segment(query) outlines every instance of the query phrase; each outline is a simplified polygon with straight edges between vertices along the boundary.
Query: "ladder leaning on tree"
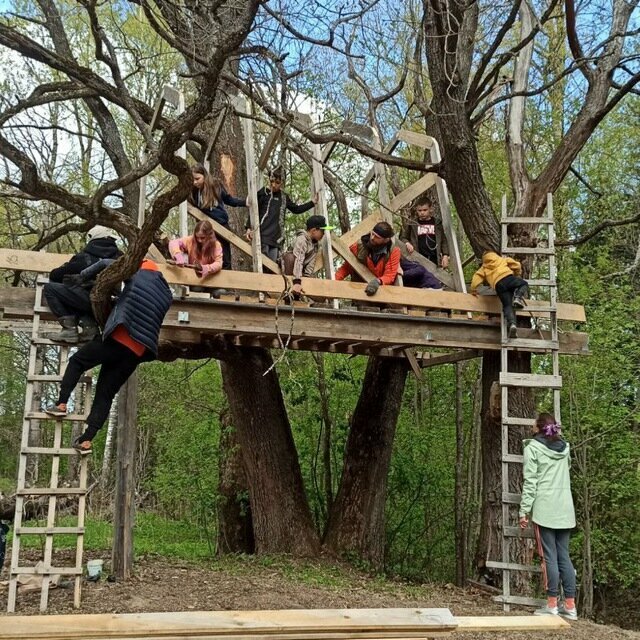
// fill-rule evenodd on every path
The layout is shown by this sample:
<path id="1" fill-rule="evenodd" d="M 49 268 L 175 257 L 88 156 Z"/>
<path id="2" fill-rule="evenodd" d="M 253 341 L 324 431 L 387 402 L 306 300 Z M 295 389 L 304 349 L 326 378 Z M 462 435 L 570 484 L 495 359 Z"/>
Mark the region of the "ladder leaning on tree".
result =
<path id="1" fill-rule="evenodd" d="M 541 300 L 547 297 L 545 304 L 536 306 L 535 300 L 529 300 L 524 312 L 537 312 L 544 311 L 548 313 L 550 335 L 545 336 L 538 330 L 539 338 L 508 338 L 506 322 L 502 318 L 501 341 L 501 370 L 499 379 L 501 390 L 502 502 L 502 561 L 486 561 L 486 567 L 503 570 L 503 594 L 494 598 L 503 604 L 505 611 L 509 611 L 511 604 L 538 606 L 544 605 L 546 601 L 526 596 L 511 593 L 511 572 L 540 573 L 541 567 L 514 562 L 515 549 L 514 540 L 535 537 L 531 529 L 521 530 L 518 525 L 518 508 L 522 494 L 510 492 L 510 472 L 522 475 L 523 455 L 509 450 L 509 437 L 512 429 L 535 425 L 535 419 L 512 416 L 509 412 L 509 392 L 521 389 L 551 389 L 553 396 L 553 409 L 556 420 L 560 422 L 560 398 L 562 383 L 559 368 L 559 339 L 558 334 L 556 265 L 552 195 L 548 193 L 546 217 L 508 217 L 506 211 L 506 199 L 503 198 L 501 225 L 501 254 L 530 255 L 547 264 L 540 278 L 528 279 L 529 286 L 536 291 L 535 298 Z M 548 375 L 509 372 L 510 354 L 515 351 L 550 354 L 552 373 Z M 509 247 L 508 228 L 511 223 L 547 227 L 547 247 Z"/>
<path id="2" fill-rule="evenodd" d="M 69 357 L 70 346 L 59 345 L 44 337 L 41 314 L 49 313 L 49 309 L 42 305 L 44 278 L 38 278 L 36 291 L 28 366 L 23 425 L 22 429 L 11 560 L 7 611 L 15 612 L 18 589 L 18 577 L 24 575 L 42 576 L 40 610 L 46 611 L 51 582 L 56 576 L 74 579 L 74 607 L 80 607 L 83 558 L 85 507 L 87 493 L 88 461 L 86 456 L 81 456 L 73 486 L 60 486 L 61 472 L 75 461 L 79 453 L 69 446 L 64 446 L 65 441 L 71 442 L 76 435 L 72 426 L 84 422 L 89 412 L 91 403 L 91 377 L 86 375 L 80 380 L 81 386 L 76 389 L 76 407 L 82 404 L 82 412 L 55 418 L 43 412 L 42 390 L 47 384 L 60 382 Z M 45 499 L 46 524 L 37 526 L 23 526 L 23 510 L 26 500 L 39 497 Z M 43 561 L 34 566 L 21 561 L 23 536 L 44 536 Z M 54 540 L 60 535 L 76 537 L 74 561 L 70 566 L 59 563 L 55 553 Z M 51 461 L 48 486 L 33 486 L 39 483 L 29 480 L 27 471 L 34 455 L 40 464 L 45 460 Z M 58 526 L 60 499 L 78 501 L 74 526 Z M 43 435 L 49 446 L 43 446 L 43 442 L 31 442 L 34 422 L 54 427 Z M 44 373 L 44 361 L 53 361 L 57 373 Z"/>

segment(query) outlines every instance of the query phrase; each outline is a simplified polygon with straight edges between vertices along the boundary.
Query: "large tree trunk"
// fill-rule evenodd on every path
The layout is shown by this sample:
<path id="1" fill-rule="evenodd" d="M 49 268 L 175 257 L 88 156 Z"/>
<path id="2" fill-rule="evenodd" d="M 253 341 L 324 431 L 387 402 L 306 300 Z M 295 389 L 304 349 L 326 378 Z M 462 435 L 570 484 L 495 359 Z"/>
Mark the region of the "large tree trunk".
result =
<path id="1" fill-rule="evenodd" d="M 218 511 L 218 553 L 222 554 L 231 553 L 243 553 L 250 554 L 255 552 L 255 542 L 252 525 L 251 510 L 247 492 L 247 479 L 236 432 L 227 409 L 221 415 L 219 474 L 219 489 L 220 505 Z"/>
<path id="2" fill-rule="evenodd" d="M 384 561 L 385 539 L 385 507 L 387 491 L 387 479 L 396 427 L 407 374 L 407 365 L 404 360 L 387 358 L 372 357 L 369 361 L 357 406 L 353 416 L 345 453 L 343 471 L 339 489 L 332 506 L 324 542 L 329 549 L 341 554 L 354 553 L 376 568 L 382 567 Z"/>
<path id="3" fill-rule="evenodd" d="M 271 355 L 265 349 L 236 349 L 230 358 L 222 362 L 223 382 L 243 458 L 248 481 L 256 548 L 259 553 L 289 553 L 300 556 L 316 555 L 321 547 L 315 531 L 304 488 L 297 454 L 275 368 L 264 374 L 274 364 Z"/>

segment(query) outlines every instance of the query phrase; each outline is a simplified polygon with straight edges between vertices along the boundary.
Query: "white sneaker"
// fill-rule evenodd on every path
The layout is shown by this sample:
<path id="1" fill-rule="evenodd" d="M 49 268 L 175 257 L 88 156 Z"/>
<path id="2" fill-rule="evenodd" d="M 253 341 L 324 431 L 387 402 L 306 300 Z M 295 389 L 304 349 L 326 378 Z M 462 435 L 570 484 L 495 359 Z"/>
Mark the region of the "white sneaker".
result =
<path id="1" fill-rule="evenodd" d="M 558 615 L 559 613 L 558 607 L 550 607 L 546 605 L 535 610 L 533 615 L 543 616 L 544 615 Z"/>
<path id="2" fill-rule="evenodd" d="M 563 602 L 563 604 L 559 605 L 558 610 L 558 614 L 568 620 L 576 621 L 578 618 L 576 606 L 570 609 L 566 607 Z"/>

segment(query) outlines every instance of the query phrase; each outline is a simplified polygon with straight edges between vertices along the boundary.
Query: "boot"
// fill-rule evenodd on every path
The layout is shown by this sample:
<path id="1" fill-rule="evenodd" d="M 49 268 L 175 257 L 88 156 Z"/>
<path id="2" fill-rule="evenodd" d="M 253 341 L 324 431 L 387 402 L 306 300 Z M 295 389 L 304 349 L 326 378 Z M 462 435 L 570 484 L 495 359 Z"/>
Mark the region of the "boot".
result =
<path id="1" fill-rule="evenodd" d="M 79 338 L 79 342 L 88 342 L 94 339 L 99 332 L 99 329 L 97 324 L 93 318 L 88 316 L 80 318 L 78 329 Z"/>
<path id="2" fill-rule="evenodd" d="M 507 332 L 508 338 L 517 338 L 517 332 L 516 317 L 512 307 L 504 311 L 505 322 L 507 326 Z"/>
<path id="3" fill-rule="evenodd" d="M 71 344 L 77 344 L 79 339 L 77 323 L 75 316 L 63 316 L 58 319 L 58 321 L 63 328 L 60 332 L 48 335 L 50 340 Z"/>

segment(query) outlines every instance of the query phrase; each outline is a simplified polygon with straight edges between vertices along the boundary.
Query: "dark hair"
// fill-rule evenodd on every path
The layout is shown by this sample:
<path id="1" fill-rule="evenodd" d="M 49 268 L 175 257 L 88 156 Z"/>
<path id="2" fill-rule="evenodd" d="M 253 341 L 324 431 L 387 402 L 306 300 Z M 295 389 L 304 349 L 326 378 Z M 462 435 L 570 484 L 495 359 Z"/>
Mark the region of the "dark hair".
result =
<path id="1" fill-rule="evenodd" d="M 379 221 L 373 228 L 373 232 L 385 239 L 389 239 L 394 236 L 394 232 L 393 228 L 389 222 L 383 221 Z"/>
<path id="2" fill-rule="evenodd" d="M 425 195 L 422 195 L 415 200 L 413 207 L 416 211 L 418 207 L 423 206 L 427 206 L 432 207 L 434 203 L 433 202 L 431 198 Z"/>
<path id="3" fill-rule="evenodd" d="M 284 170 L 280 165 L 271 169 L 268 174 L 269 180 L 276 180 L 280 182 L 284 182 Z"/>
<path id="4" fill-rule="evenodd" d="M 555 417 L 550 413 L 539 413 L 536 422 L 536 427 L 539 433 L 541 433 L 548 441 L 556 441 L 561 439 L 561 427 L 556 421 Z"/>

